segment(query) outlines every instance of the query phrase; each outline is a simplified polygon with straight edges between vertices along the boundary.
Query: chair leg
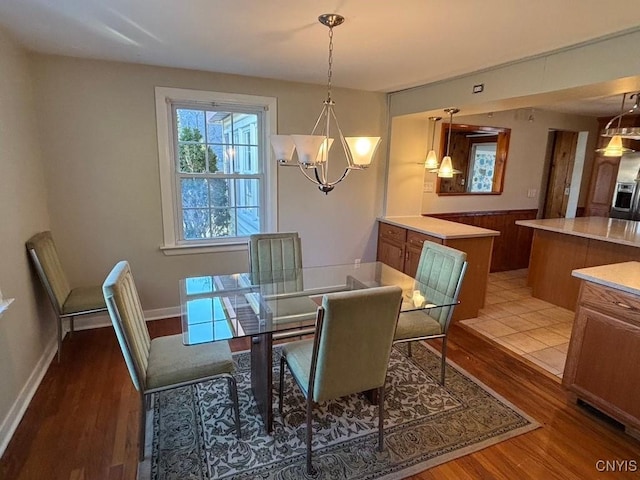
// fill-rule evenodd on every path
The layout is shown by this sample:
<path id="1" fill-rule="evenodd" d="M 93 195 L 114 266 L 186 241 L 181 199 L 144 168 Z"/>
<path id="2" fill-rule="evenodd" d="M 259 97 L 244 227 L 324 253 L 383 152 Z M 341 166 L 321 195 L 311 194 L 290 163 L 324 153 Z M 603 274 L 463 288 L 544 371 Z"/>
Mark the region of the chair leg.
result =
<path id="1" fill-rule="evenodd" d="M 147 409 L 147 405 L 148 399 L 146 394 L 140 393 L 140 417 L 139 440 L 139 460 L 144 461 L 145 445 L 146 415 Z"/>
<path id="2" fill-rule="evenodd" d="M 312 416 L 313 402 L 309 396 L 307 400 L 306 432 L 306 469 L 308 475 L 314 475 L 314 470 L 312 464 Z"/>
<path id="3" fill-rule="evenodd" d="M 57 320 L 58 345 L 57 360 L 59 364 L 61 359 L 62 338 L 62 321 L 63 321 L 61 317 L 58 317 Z"/>
<path id="4" fill-rule="evenodd" d="M 443 387 L 445 383 L 446 358 L 447 344 L 447 337 L 445 336 L 442 341 L 441 360 L 441 374 L 440 383 Z"/>
<path id="5" fill-rule="evenodd" d="M 278 409 L 280 414 L 282 414 L 283 406 L 283 398 L 284 382 L 285 356 L 281 356 L 280 363 L 279 389 L 278 404 Z"/>
<path id="6" fill-rule="evenodd" d="M 237 390 L 237 383 L 234 377 L 230 375 L 227 377 L 230 395 L 232 399 L 234 406 L 236 430 L 237 437 L 241 438 L 240 416 L 239 413 L 239 402 Z"/>
<path id="7" fill-rule="evenodd" d="M 407 347 L 408 357 L 411 357 L 412 355 L 412 348 L 411 350 L 412 342 L 410 341 L 408 342 L 407 343 Z"/>
<path id="8" fill-rule="evenodd" d="M 379 434 L 379 442 L 378 449 L 381 453 L 384 449 L 384 431 L 383 427 L 384 421 L 384 395 L 385 389 L 384 385 L 378 389 L 378 410 L 379 422 L 378 426 Z"/>
<path id="9" fill-rule="evenodd" d="M 72 315 L 70 318 L 69 316 L 70 322 L 70 336 L 72 336 L 74 332 L 74 318 Z"/>

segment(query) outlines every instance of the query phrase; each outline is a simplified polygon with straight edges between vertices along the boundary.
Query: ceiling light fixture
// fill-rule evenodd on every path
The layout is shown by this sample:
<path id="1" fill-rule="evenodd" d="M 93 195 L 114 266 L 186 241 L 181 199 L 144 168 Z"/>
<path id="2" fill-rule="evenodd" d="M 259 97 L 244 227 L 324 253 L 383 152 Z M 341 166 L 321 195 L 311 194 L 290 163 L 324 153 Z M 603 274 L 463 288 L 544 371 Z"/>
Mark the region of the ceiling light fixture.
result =
<path id="1" fill-rule="evenodd" d="M 625 111 L 624 108 L 627 92 L 623 94 L 621 109 L 621 113 L 610 120 L 605 127 L 602 136 L 611 137 L 611 139 L 605 148 L 596 149 L 596 152 L 601 153 L 605 156 L 610 157 L 618 157 L 624 154 L 635 152 L 632 149 L 624 147 L 622 143 L 622 138 L 628 138 L 640 140 L 640 127 L 627 127 L 621 128 L 621 120 L 623 116 L 634 112 L 638 107 L 640 99 L 640 91 L 628 97 L 633 100 L 635 96 L 635 102 L 631 109 Z M 617 118 L 618 122 L 616 128 L 610 128 L 612 124 Z"/>
<path id="2" fill-rule="evenodd" d="M 432 124 L 432 134 L 430 147 L 424 163 L 424 169 L 437 169 L 439 166 L 439 162 L 436 153 L 434 149 L 434 145 L 436 125 L 438 121 L 442 120 L 442 117 L 428 117 Z"/>
<path id="3" fill-rule="evenodd" d="M 453 115 L 461 111 L 457 108 L 448 108 L 443 110 L 450 116 L 446 155 L 443 159 L 438 169 L 431 170 L 432 173 L 437 173 L 437 176 L 441 178 L 452 178 L 454 174 L 459 174 L 462 172 L 453 168 L 452 161 L 450 155 L 450 148 L 452 125 Z"/>
<path id="4" fill-rule="evenodd" d="M 323 108 L 310 135 L 271 135 L 271 142 L 276 158 L 281 166 L 298 166 L 306 178 L 317 185 L 320 191 L 327 194 L 353 170 L 359 170 L 367 168 L 370 164 L 381 139 L 380 137 L 344 137 L 337 120 L 334 110 L 335 103 L 331 97 L 333 54 L 333 28 L 340 25 L 344 22 L 344 17 L 337 14 L 323 14 L 318 17 L 318 21 L 329 28 L 329 43 L 327 97 L 323 102 Z M 329 162 L 329 151 L 335 139 L 330 138 L 332 124 L 334 125 L 347 162 L 347 166 L 341 176 L 332 182 L 328 178 Z M 297 161 L 292 161 L 294 150 L 297 154 Z M 308 174 L 306 170 L 313 170 L 313 175 Z"/>

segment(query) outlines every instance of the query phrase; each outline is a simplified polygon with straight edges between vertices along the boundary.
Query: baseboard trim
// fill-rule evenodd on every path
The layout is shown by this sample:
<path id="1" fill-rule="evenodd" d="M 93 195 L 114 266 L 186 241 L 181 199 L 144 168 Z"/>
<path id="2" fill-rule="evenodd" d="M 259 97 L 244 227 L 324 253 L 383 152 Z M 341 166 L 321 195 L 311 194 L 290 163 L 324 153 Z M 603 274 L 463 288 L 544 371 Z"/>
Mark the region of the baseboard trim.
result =
<path id="1" fill-rule="evenodd" d="M 57 342 L 54 337 L 48 344 L 27 381 L 23 387 L 8 413 L 0 426 L 0 456 L 3 455 L 12 437 L 47 371 L 50 364 L 57 352 Z"/>
<path id="2" fill-rule="evenodd" d="M 29 405 L 57 352 L 57 341 L 54 336 L 46 347 L 28 379 L 19 394 L 8 413 L 0 425 L 0 456 L 3 455 Z M 112 326 L 110 319 L 107 313 L 75 318 L 74 330 L 85 330 Z M 144 312 L 146 321 L 150 321 L 180 316 L 180 307 L 170 307 L 168 308 L 149 310 Z"/>

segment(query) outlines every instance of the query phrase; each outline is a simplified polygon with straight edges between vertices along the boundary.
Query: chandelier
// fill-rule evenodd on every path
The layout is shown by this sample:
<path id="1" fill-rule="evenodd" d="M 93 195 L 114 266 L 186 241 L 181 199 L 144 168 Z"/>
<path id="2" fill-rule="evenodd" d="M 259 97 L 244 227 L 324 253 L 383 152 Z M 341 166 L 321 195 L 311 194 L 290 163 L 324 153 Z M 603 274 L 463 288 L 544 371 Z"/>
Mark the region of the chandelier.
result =
<path id="1" fill-rule="evenodd" d="M 323 103 L 323 108 L 310 134 L 282 135 L 271 135 L 271 143 L 278 163 L 282 166 L 298 166 L 303 175 L 309 180 L 317 185 L 320 191 L 327 194 L 353 170 L 367 169 L 380 142 L 380 137 L 344 137 L 337 120 L 334 109 L 335 103 L 331 97 L 333 54 L 333 28 L 340 25 L 344 22 L 344 17 L 337 14 L 323 14 L 318 17 L 318 21 L 329 28 L 329 42 L 327 96 Z M 333 181 L 329 180 L 329 152 L 334 142 L 331 136 L 333 126 L 346 159 L 347 165 L 342 174 Z M 297 155 L 297 161 L 293 159 L 294 150 Z"/>
<path id="2" fill-rule="evenodd" d="M 640 139 L 640 128 L 636 127 L 630 127 L 621 128 L 621 120 L 623 116 L 632 113 L 638 108 L 640 100 L 640 92 L 628 96 L 632 101 L 635 96 L 635 102 L 631 109 L 625 111 L 624 108 L 627 92 L 623 94 L 620 114 L 610 120 L 605 126 L 603 136 L 611 138 L 606 148 L 596 149 L 596 152 L 600 153 L 604 156 L 609 157 L 618 157 L 628 153 L 633 153 L 634 150 L 624 147 L 622 143 L 622 138 Z M 617 119 L 617 128 L 610 128 L 613 123 Z"/>

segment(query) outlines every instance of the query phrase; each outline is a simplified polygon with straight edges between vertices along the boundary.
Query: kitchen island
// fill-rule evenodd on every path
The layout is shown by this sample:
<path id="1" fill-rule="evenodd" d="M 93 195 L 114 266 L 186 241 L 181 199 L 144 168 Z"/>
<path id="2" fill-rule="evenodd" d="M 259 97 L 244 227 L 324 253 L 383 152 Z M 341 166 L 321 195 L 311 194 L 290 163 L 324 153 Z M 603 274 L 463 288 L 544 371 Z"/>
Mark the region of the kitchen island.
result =
<path id="1" fill-rule="evenodd" d="M 478 317 L 478 312 L 484 305 L 494 237 L 501 233 L 497 231 L 425 216 L 379 217 L 378 233 L 377 260 L 389 265 L 415 278 L 424 240 L 442 244 L 466 253 L 468 265 L 459 296 L 460 303 L 453 312 L 453 321 Z"/>
<path id="2" fill-rule="evenodd" d="M 516 224 L 535 229 L 529 266 L 528 283 L 532 289 L 532 296 L 571 310 L 575 310 L 580 286 L 580 281 L 572 276 L 572 270 L 635 260 L 640 260 L 640 222 L 602 217 L 580 217 L 573 219 L 546 219 L 517 221 Z"/>

